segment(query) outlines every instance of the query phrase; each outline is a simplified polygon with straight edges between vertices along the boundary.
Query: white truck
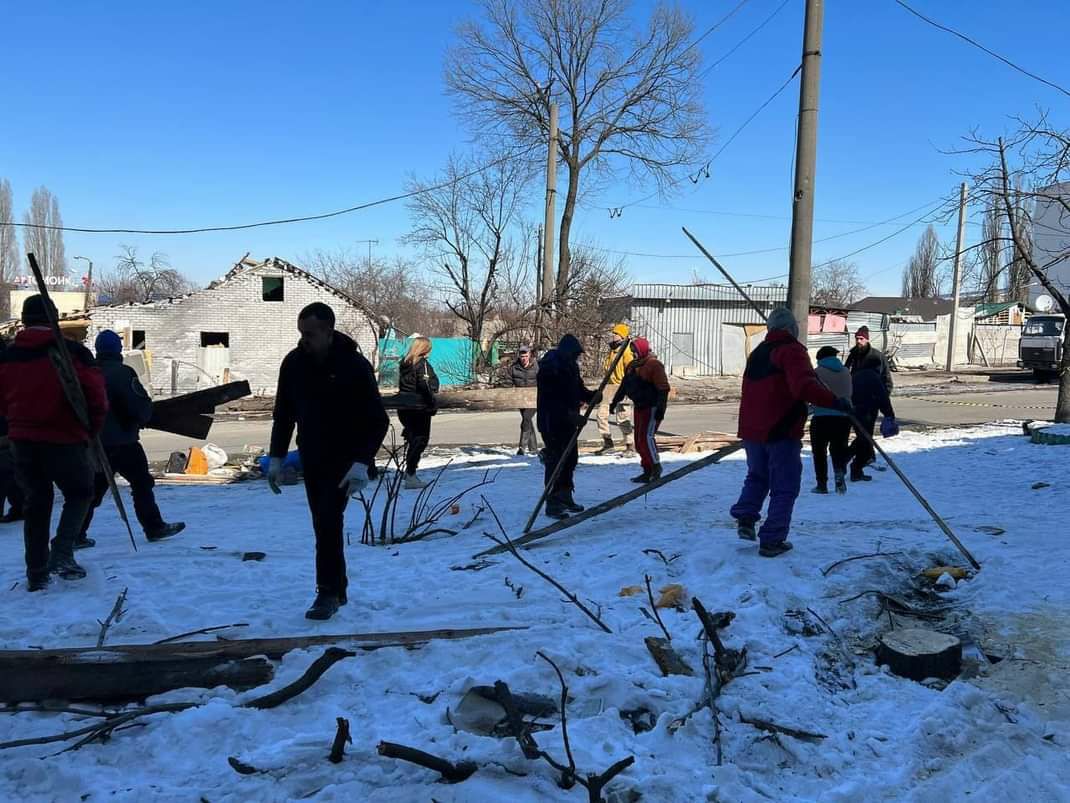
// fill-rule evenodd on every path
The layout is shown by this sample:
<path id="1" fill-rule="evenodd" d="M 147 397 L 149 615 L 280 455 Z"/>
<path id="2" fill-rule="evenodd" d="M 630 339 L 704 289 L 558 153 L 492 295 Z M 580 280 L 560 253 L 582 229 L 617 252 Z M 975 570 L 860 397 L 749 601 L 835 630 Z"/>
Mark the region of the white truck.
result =
<path id="1" fill-rule="evenodd" d="M 1032 369 L 1035 377 L 1045 379 L 1056 373 L 1060 364 L 1062 357 L 1064 328 L 1066 324 L 1065 316 L 1058 314 L 1038 314 L 1029 318 L 1024 325 L 1019 345 L 1019 357 L 1017 365 L 1022 368 Z"/>

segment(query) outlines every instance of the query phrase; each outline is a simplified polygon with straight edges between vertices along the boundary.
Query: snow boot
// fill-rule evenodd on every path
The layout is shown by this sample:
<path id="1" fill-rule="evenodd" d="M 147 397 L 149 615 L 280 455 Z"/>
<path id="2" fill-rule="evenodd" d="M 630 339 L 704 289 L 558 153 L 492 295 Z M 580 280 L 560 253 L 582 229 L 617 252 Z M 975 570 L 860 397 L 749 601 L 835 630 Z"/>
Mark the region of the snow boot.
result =
<path id="1" fill-rule="evenodd" d="M 36 574 L 27 578 L 27 590 L 30 592 L 36 592 L 46 589 L 50 583 L 50 578 L 47 572 L 43 574 Z"/>
<path id="2" fill-rule="evenodd" d="M 414 473 L 410 475 L 407 474 L 403 483 L 403 488 L 411 490 L 420 490 L 427 487 L 427 483 L 422 480 Z"/>
<path id="3" fill-rule="evenodd" d="M 812 493 L 816 494 L 825 495 L 829 494 L 827 483 L 827 481 L 823 482 L 818 482 L 814 488 L 812 489 Z"/>
<path id="4" fill-rule="evenodd" d="M 337 612 L 341 602 L 339 596 L 331 592 L 319 591 L 312 605 L 305 613 L 305 618 L 312 620 L 323 621 L 330 619 Z"/>
<path id="5" fill-rule="evenodd" d="M 73 546 L 74 550 L 84 549 L 94 547 L 96 544 L 95 540 L 86 536 L 80 536 L 75 542 Z"/>
<path id="6" fill-rule="evenodd" d="M 556 495 L 548 498 L 545 507 L 545 514 L 547 517 L 559 520 L 568 519 L 569 513 L 562 501 Z"/>
<path id="7" fill-rule="evenodd" d="M 847 493 L 847 488 L 846 477 L 844 473 L 837 473 L 835 476 L 835 489 L 836 493 L 842 495 Z"/>
<path id="8" fill-rule="evenodd" d="M 661 464 L 656 464 L 648 471 L 644 471 L 638 476 L 631 478 L 631 481 L 640 484 L 651 482 L 660 478 L 662 473 Z"/>
<path id="9" fill-rule="evenodd" d="M 872 480 L 872 477 L 863 473 L 860 469 L 859 471 L 852 471 L 850 476 L 851 482 L 867 482 Z"/>
<path id="10" fill-rule="evenodd" d="M 613 451 L 615 447 L 614 441 L 611 436 L 602 436 L 602 447 L 597 450 L 596 454 L 604 454 Z"/>
<path id="11" fill-rule="evenodd" d="M 759 555 L 767 558 L 777 557 L 791 550 L 793 547 L 791 543 L 785 540 L 785 541 L 761 545 L 759 549 Z"/>
<path id="12" fill-rule="evenodd" d="M 182 522 L 168 523 L 164 522 L 158 527 L 146 531 L 146 537 L 149 542 L 157 542 L 171 537 L 179 533 L 184 530 L 186 525 Z"/>
<path id="13" fill-rule="evenodd" d="M 574 499 L 572 490 L 561 494 L 561 502 L 566 511 L 573 513 L 579 513 L 584 511 L 585 507 L 577 503 Z"/>
<path id="14" fill-rule="evenodd" d="M 649 472 L 643 471 L 642 473 L 636 476 L 631 478 L 631 482 L 639 484 L 645 484 L 651 480 L 651 476 Z"/>
<path id="15" fill-rule="evenodd" d="M 73 555 L 65 556 L 57 556 L 54 552 L 49 562 L 49 571 L 56 574 L 66 580 L 77 580 L 85 578 L 87 574 L 86 570 L 75 561 Z"/>
<path id="16" fill-rule="evenodd" d="M 740 539 L 752 541 L 757 540 L 757 535 L 755 527 L 755 522 L 746 520 L 738 520 L 737 534 Z"/>

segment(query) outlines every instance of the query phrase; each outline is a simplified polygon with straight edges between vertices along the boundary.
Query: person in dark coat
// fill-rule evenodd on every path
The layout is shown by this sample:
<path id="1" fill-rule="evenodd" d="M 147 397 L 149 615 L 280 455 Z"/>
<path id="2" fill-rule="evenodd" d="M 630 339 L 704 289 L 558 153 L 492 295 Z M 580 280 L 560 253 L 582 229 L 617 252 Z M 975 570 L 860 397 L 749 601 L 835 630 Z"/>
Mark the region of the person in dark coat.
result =
<path id="1" fill-rule="evenodd" d="M 398 410 L 398 417 L 403 427 L 403 436 L 406 446 L 404 487 L 408 489 L 423 489 L 427 484 L 417 476 L 418 463 L 429 443 L 432 417 L 436 414 L 436 396 L 440 387 L 439 379 L 427 359 L 433 347 L 429 338 L 417 336 L 413 338 L 407 353 L 400 363 L 399 392 L 416 393 L 424 400 L 426 410 Z"/>
<path id="2" fill-rule="evenodd" d="M 850 400 L 839 399 L 820 383 L 811 365 L 807 349 L 797 340 L 798 325 L 789 308 L 776 308 L 767 319 L 768 334 L 763 342 L 753 350 L 747 362 L 742 387 L 738 435 L 742 439 L 747 458 L 747 474 L 739 499 L 729 512 L 737 520 L 739 537 L 748 540 L 760 539 L 759 555 L 774 558 L 793 548 L 787 540 L 793 508 L 801 487 L 802 467 L 802 438 L 808 410 L 807 403 L 823 407 L 850 410 Z M 769 500 L 767 518 L 758 534 L 754 530 L 767 496 Z"/>
<path id="3" fill-rule="evenodd" d="M 553 518 L 566 518 L 570 512 L 582 512 L 585 508 L 574 501 L 574 473 L 578 460 L 578 447 L 573 437 L 581 420 L 580 407 L 583 403 L 592 406 L 600 403 L 602 395 L 585 387 L 581 376 L 578 361 L 584 350 L 576 336 L 567 333 L 561 339 L 557 347 L 548 351 L 539 362 L 537 377 L 537 427 L 545 443 L 544 466 L 544 486 L 547 490 L 546 515 Z M 558 478 L 551 484 L 555 467 L 564 460 Z"/>
<path id="4" fill-rule="evenodd" d="M 871 360 L 868 365 L 855 371 L 852 378 L 853 391 L 852 398 L 856 418 L 863 431 L 855 430 L 855 438 L 851 445 L 852 460 L 850 474 L 851 482 L 869 481 L 873 478 L 862 470 L 874 461 L 875 455 L 871 440 L 873 436 L 878 414 L 884 414 L 886 426 L 882 423 L 882 434 L 890 436 L 898 432 L 889 393 L 881 377 L 878 364 Z M 868 433 L 869 438 L 865 437 L 862 432 Z"/>
<path id="5" fill-rule="evenodd" d="M 844 365 L 853 376 L 857 371 L 867 368 L 876 369 L 889 395 L 892 393 L 894 384 L 891 371 L 886 358 L 882 352 L 874 348 L 870 342 L 870 332 L 867 326 L 862 325 L 855 333 L 855 345 L 850 351 Z"/>
<path id="6" fill-rule="evenodd" d="M 517 360 L 510 366 L 509 379 L 512 386 L 522 388 L 535 387 L 537 383 L 538 366 L 530 346 L 524 345 L 519 350 Z M 535 455 L 539 452 L 538 438 L 536 434 L 535 423 L 536 410 L 532 408 L 520 409 L 521 421 L 520 436 L 517 455 L 531 454 Z"/>
<path id="7" fill-rule="evenodd" d="M 26 299 L 22 309 L 23 329 L 17 335 L 13 345 L 0 354 L 0 417 L 6 418 L 15 467 L 15 475 L 25 495 L 24 539 L 28 589 L 33 592 L 47 587 L 52 572 L 65 579 L 83 579 L 87 572 L 74 560 L 74 545 L 93 499 L 93 472 L 88 443 L 102 428 L 108 408 L 104 379 L 91 353 L 83 345 L 64 340 L 62 345 L 69 353 L 86 405 L 88 429 L 68 401 L 52 356 L 59 348 L 49 321 L 57 313 L 50 300 L 37 294 Z M 55 484 L 65 498 L 54 541 L 49 543 Z"/>
<path id="8" fill-rule="evenodd" d="M 280 494 L 279 481 L 295 427 L 316 544 L 315 555 L 317 595 L 305 617 L 316 620 L 328 620 L 347 600 L 348 582 L 344 549 L 344 512 L 350 497 L 364 489 L 375 472 L 375 457 L 390 426 L 371 364 L 362 356 L 353 340 L 335 329 L 335 316 L 330 306 L 318 302 L 306 306 L 299 315 L 300 343 L 282 361 L 276 396 L 269 454 L 268 482 L 273 493 Z"/>
<path id="9" fill-rule="evenodd" d="M 98 363 L 105 379 L 109 408 L 100 437 L 111 469 L 129 482 L 136 516 L 149 542 L 165 540 L 186 528 L 184 522 L 166 523 L 156 502 L 153 489 L 155 482 L 149 470 L 147 457 L 140 441 L 140 430 L 152 418 L 152 402 L 133 369 L 123 364 L 121 337 L 111 330 L 102 330 L 94 341 Z M 95 509 L 102 503 L 110 488 L 108 477 L 99 470 L 95 477 L 95 496 L 74 549 L 92 547 L 96 542 L 88 536 Z"/>

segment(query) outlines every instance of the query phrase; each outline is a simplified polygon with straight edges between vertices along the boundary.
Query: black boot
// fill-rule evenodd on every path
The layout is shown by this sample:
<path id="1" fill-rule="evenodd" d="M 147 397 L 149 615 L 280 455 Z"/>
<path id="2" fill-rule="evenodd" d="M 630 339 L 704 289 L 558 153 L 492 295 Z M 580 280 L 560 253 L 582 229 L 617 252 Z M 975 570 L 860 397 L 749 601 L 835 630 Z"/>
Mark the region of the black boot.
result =
<path id="1" fill-rule="evenodd" d="M 812 490 L 813 493 L 818 494 L 827 495 L 828 491 L 827 480 L 825 481 L 818 481 L 816 485 Z"/>
<path id="2" fill-rule="evenodd" d="M 650 473 L 644 470 L 642 473 L 636 476 L 631 478 L 631 482 L 639 484 L 644 484 L 650 481 L 651 477 Z"/>
<path id="3" fill-rule="evenodd" d="M 852 470 L 850 478 L 852 482 L 867 482 L 872 480 L 872 477 L 863 473 L 861 469 L 857 470 Z"/>
<path id="4" fill-rule="evenodd" d="M 74 542 L 73 548 L 76 550 L 84 549 L 94 547 L 96 544 L 95 540 L 83 534 Z"/>
<path id="5" fill-rule="evenodd" d="M 744 520 L 738 520 L 737 529 L 737 534 L 740 539 L 752 541 L 758 540 L 754 521 Z"/>
<path id="6" fill-rule="evenodd" d="M 77 563 L 72 555 L 59 555 L 53 553 L 49 562 L 49 571 L 57 575 L 66 580 L 77 580 L 85 578 L 87 574 L 86 570 Z"/>
<path id="7" fill-rule="evenodd" d="M 184 522 L 166 523 L 166 522 L 157 527 L 146 531 L 146 537 L 148 541 L 154 542 L 166 539 L 175 535 L 184 530 L 186 526 Z"/>
<path id="8" fill-rule="evenodd" d="M 573 513 L 579 513 L 584 511 L 585 507 L 579 504 L 574 499 L 572 490 L 562 493 L 562 503 L 566 511 Z"/>
<path id="9" fill-rule="evenodd" d="M 835 487 L 836 493 L 842 495 L 847 493 L 847 486 L 845 474 L 838 472 L 835 476 Z"/>
<path id="10" fill-rule="evenodd" d="M 561 520 L 569 517 L 569 513 L 559 495 L 555 494 L 547 498 L 545 509 L 545 515 L 550 518 Z"/>
<path id="11" fill-rule="evenodd" d="M 785 540 L 780 542 L 761 545 L 759 549 L 759 555 L 763 557 L 777 557 L 791 550 L 793 547 L 791 543 Z"/>
<path id="12" fill-rule="evenodd" d="M 311 620 L 325 621 L 329 619 L 337 612 L 340 605 L 340 599 L 338 595 L 333 592 L 325 591 L 319 591 L 312 605 L 306 612 L 305 617 Z"/>
<path id="13" fill-rule="evenodd" d="M 47 572 L 43 574 L 35 574 L 27 578 L 27 590 L 30 592 L 40 591 L 46 589 L 50 583 L 50 578 Z"/>
<path id="14" fill-rule="evenodd" d="M 603 454 L 612 451 L 614 448 L 614 442 L 611 436 L 602 436 L 602 447 L 597 452 L 597 454 Z"/>

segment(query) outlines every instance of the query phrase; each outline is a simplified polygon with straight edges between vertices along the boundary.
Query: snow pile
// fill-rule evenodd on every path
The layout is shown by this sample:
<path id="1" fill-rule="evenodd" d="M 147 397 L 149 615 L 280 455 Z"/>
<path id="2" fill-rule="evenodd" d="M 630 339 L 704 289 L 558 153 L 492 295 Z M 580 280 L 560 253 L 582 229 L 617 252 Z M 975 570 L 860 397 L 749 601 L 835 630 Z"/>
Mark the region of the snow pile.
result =
<path id="1" fill-rule="evenodd" d="M 630 754 L 636 762 L 611 784 L 610 791 L 636 790 L 651 801 L 942 800 L 984 795 L 1041 800 L 1068 800 L 1070 588 L 1060 573 L 1070 557 L 1064 522 L 1069 503 L 1064 452 L 1031 445 L 1019 425 L 905 434 L 884 444 L 985 568 L 939 592 L 921 570 L 967 564 L 890 471 L 874 473 L 874 482 L 851 485 L 846 497 L 811 495 L 809 466 L 795 516 L 792 553 L 773 560 L 760 559 L 753 544 L 737 540 L 728 512 L 745 470 L 739 455 L 541 542 L 524 555 L 595 609 L 614 633 L 606 634 L 509 554 L 475 559 L 497 528 L 488 511 L 458 535 L 391 547 L 360 546 L 360 507 L 349 509 L 350 601 L 332 621 L 317 625 L 302 618 L 313 591 L 312 540 L 303 490 L 293 486 L 274 498 L 263 483 L 158 489 L 164 514 L 190 525 L 181 537 L 132 552 L 113 511 L 103 509 L 93 528 L 99 547 L 79 554 L 90 577 L 31 595 L 22 588 L 22 546 L 16 526 L 4 525 L 0 569 L 5 591 L 0 641 L 4 648 L 91 645 L 119 590 L 129 587 L 127 616 L 109 632 L 109 643 L 149 642 L 198 628 L 245 621 L 249 627 L 224 633 L 233 638 L 517 625 L 528 629 L 470 639 L 361 653 L 338 664 L 296 700 L 269 711 L 239 710 L 234 703 L 264 691 L 179 690 L 160 699 L 205 701 L 199 708 L 143 719 L 145 725 L 52 759 L 62 744 L 20 748 L 1 753 L 0 794 L 4 799 L 223 800 L 534 801 L 587 799 L 584 789 L 561 790 L 546 763 L 525 760 L 516 742 L 454 729 L 448 716 L 469 688 L 505 680 L 512 690 L 560 699 L 557 676 L 535 653 L 541 650 L 561 667 L 569 688 L 568 731 L 580 772 L 600 772 Z M 697 617 L 689 610 L 661 610 L 674 647 L 696 675 L 661 677 L 642 640 L 662 633 L 640 608 L 650 607 L 645 595 L 619 596 L 622 587 L 643 584 L 648 573 L 655 589 L 679 582 L 711 611 L 734 610 L 736 619 L 720 633 L 727 647 L 748 650 L 747 668 L 720 693 L 723 766 L 716 766 L 713 718 L 706 707 Z M 870 649 L 890 623 L 953 631 L 967 647 L 967 672 L 945 687 L 903 680 L 875 665 Z M 487 468 L 501 468 L 494 485 L 481 489 L 512 536 L 519 533 L 541 488 L 539 462 L 489 451 L 456 460 L 445 472 L 436 495 L 449 496 L 477 482 Z M 577 473 L 577 500 L 591 504 L 628 489 L 637 465 L 612 457 L 584 458 Z M 379 740 L 399 742 L 454 761 L 475 761 L 481 768 L 463 784 L 443 785 L 431 771 L 377 755 Z M 0 742 L 80 727 L 73 714 L 25 714 L 0 716 Z M 272 687 L 290 683 L 322 650 L 291 651 L 280 664 Z M 354 742 L 340 765 L 325 761 L 339 716 L 349 718 Z M 558 761 L 565 762 L 558 716 L 534 737 Z M 771 733 L 743 721 L 767 722 L 824 736 L 816 740 Z M 460 527 L 474 517 L 480 499 L 467 497 L 445 526 Z M 239 776 L 226 760 L 232 755 L 260 772 Z M 666 455 L 666 472 L 694 457 Z M 936 618 L 902 615 L 899 603 Z M 266 552 L 264 561 L 241 561 L 252 550 Z M 870 553 L 881 555 L 830 566 L 843 558 Z"/>

